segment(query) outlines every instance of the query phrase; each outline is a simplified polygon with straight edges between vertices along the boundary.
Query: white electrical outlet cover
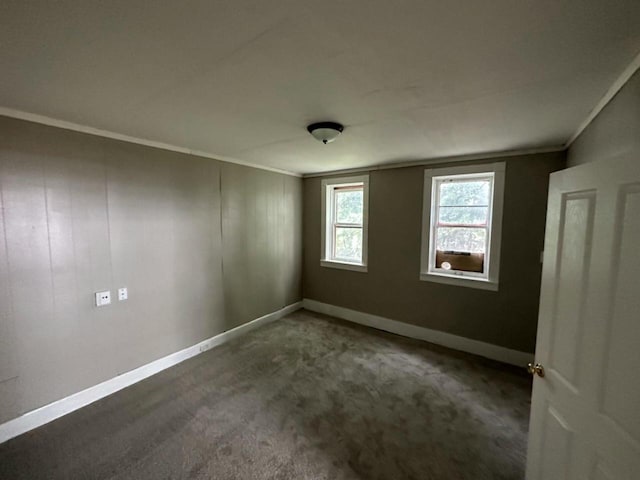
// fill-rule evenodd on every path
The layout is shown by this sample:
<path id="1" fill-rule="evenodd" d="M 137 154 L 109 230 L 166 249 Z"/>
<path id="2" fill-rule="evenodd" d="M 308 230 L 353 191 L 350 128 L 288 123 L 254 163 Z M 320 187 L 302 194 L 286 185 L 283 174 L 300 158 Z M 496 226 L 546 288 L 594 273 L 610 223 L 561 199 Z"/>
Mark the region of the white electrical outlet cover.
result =
<path id="1" fill-rule="evenodd" d="M 111 302 L 110 291 L 104 291 L 100 292 L 96 292 L 95 294 L 95 298 L 96 306 L 100 307 L 101 306 L 109 305 Z"/>
<path id="2" fill-rule="evenodd" d="M 120 301 L 127 300 L 128 298 L 128 291 L 126 287 L 123 287 L 118 289 L 118 300 Z"/>

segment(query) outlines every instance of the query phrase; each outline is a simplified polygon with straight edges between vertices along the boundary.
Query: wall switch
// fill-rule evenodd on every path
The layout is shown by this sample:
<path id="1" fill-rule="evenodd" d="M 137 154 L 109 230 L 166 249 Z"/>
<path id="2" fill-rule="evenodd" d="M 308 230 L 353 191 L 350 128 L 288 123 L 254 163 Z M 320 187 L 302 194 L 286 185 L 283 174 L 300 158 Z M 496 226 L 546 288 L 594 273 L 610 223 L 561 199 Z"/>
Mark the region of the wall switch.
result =
<path id="1" fill-rule="evenodd" d="M 128 291 L 126 287 L 123 287 L 118 289 L 118 300 L 120 301 L 127 300 L 128 298 Z"/>
<path id="2" fill-rule="evenodd" d="M 96 306 L 100 307 L 101 306 L 109 305 L 111 302 L 110 291 L 103 291 L 101 292 L 96 292 L 95 295 Z"/>

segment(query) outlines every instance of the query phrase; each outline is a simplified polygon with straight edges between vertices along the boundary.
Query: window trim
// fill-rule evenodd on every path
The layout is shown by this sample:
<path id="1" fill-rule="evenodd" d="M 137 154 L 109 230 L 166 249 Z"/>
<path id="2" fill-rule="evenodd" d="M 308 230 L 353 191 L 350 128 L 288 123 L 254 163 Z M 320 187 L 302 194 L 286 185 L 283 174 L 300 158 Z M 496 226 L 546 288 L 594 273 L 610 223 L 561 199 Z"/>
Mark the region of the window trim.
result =
<path id="1" fill-rule="evenodd" d="M 504 192 L 504 181 L 506 166 L 505 162 L 495 162 L 497 163 L 426 169 L 424 173 L 423 205 L 421 251 L 420 280 L 497 291 L 499 286 L 499 276 L 502 224 Z M 476 177 L 484 174 L 493 175 L 493 186 L 491 194 L 487 233 L 488 250 L 485 256 L 485 264 L 488 269 L 488 275 L 484 277 L 472 272 L 462 273 L 445 273 L 440 269 L 435 270 L 435 249 L 431 248 L 434 243 L 435 227 L 436 220 L 433 206 L 437 199 L 437 191 L 433 190 L 434 181 L 440 178 L 462 176 Z"/>
<path id="2" fill-rule="evenodd" d="M 321 243 L 320 266 L 355 271 L 364 272 L 368 271 L 367 263 L 368 257 L 368 224 L 369 210 L 368 205 L 369 175 L 357 175 L 359 176 L 340 177 L 323 179 L 321 183 Z M 346 187 L 359 185 L 362 184 L 363 192 L 363 212 L 362 235 L 362 262 L 360 263 L 334 259 L 328 254 L 329 248 L 333 248 L 333 228 L 327 228 L 327 213 L 332 206 L 332 194 L 329 192 L 336 187 Z"/>

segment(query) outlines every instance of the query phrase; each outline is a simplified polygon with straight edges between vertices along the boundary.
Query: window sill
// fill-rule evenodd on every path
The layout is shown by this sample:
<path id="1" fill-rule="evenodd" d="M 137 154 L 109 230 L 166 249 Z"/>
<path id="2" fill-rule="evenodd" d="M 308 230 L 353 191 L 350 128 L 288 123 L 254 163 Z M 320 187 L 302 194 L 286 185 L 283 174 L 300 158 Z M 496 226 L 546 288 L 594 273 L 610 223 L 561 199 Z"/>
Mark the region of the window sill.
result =
<path id="1" fill-rule="evenodd" d="M 498 283 L 483 279 L 469 277 L 457 276 L 434 273 L 420 273 L 420 280 L 465 287 L 487 290 L 494 291 L 498 291 Z"/>
<path id="2" fill-rule="evenodd" d="M 320 262 L 321 266 L 326 267 L 346 270 L 362 272 L 367 272 L 367 265 L 354 263 L 336 261 L 334 260 L 321 260 Z"/>

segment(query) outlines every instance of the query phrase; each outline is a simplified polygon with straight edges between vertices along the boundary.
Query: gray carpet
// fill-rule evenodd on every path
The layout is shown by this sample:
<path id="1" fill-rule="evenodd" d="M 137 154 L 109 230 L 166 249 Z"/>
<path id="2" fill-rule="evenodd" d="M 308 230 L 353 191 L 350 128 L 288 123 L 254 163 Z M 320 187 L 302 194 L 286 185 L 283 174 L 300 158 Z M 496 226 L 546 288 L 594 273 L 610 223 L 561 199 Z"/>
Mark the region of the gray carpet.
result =
<path id="1" fill-rule="evenodd" d="M 307 312 L 301 311 L 196 357 L 56 421 L 0 445 L 0 478 L 5 479 L 314 479 L 522 480 L 524 471 L 531 380 L 515 370 L 490 361 Z"/>

